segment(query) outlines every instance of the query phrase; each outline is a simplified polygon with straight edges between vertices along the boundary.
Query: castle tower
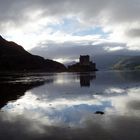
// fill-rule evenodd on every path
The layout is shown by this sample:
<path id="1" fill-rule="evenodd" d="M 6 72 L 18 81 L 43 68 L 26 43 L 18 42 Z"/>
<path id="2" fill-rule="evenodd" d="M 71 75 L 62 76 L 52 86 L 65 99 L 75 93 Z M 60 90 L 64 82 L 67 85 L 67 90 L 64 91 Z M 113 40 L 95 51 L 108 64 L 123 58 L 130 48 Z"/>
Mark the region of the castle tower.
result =
<path id="1" fill-rule="evenodd" d="M 90 59 L 89 55 L 80 55 L 79 62 L 80 60 L 80 65 L 86 65 L 84 66 L 89 65 L 90 65 Z"/>

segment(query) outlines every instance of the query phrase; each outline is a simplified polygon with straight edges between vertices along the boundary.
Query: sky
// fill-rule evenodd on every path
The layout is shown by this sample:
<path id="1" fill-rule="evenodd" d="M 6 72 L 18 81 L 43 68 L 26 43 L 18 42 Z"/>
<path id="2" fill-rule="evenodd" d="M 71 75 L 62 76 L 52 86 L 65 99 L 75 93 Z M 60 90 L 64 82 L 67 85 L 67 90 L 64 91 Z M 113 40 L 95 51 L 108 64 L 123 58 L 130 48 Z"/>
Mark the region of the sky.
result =
<path id="1" fill-rule="evenodd" d="M 23 46 L 27 50 L 35 54 L 41 55 L 41 56 L 63 62 L 78 58 L 80 54 L 90 54 L 88 55 L 102 54 L 106 52 L 111 52 L 127 50 L 130 51 L 140 51 L 140 15 L 139 17 L 140 9 L 140 0 L 0 0 L 0 34 L 8 40 L 11 40 Z"/>

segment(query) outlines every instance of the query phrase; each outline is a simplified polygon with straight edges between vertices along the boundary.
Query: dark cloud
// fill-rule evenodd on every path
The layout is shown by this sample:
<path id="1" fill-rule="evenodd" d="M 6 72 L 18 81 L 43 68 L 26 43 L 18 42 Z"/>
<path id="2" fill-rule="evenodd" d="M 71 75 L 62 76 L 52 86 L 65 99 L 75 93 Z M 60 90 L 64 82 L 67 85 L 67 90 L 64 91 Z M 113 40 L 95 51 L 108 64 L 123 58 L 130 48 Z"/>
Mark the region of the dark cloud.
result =
<path id="1" fill-rule="evenodd" d="M 114 48 L 112 47 L 122 46 L 125 50 L 126 45 L 121 43 L 101 43 L 97 45 L 82 45 L 82 44 L 80 45 L 72 42 L 68 42 L 60 44 L 53 42 L 52 43 L 42 44 L 44 45 L 39 44 L 38 47 L 33 48 L 30 52 L 32 52 L 34 54 L 40 55 L 46 58 L 56 59 L 61 58 L 73 59 L 77 59 L 81 54 L 85 54 L 94 55 L 103 54 L 109 51 L 104 48 L 106 47 L 110 47 Z"/>
<path id="2" fill-rule="evenodd" d="M 42 12 L 42 16 L 59 16 L 64 15 L 73 14 L 77 16 L 80 16 L 87 19 L 87 21 L 96 21 L 97 23 L 96 17 L 99 21 L 104 19 L 108 19 L 116 22 L 125 21 L 130 21 L 131 19 L 131 22 L 139 20 L 140 6 L 140 1 L 138 0 L 129 1 L 127 0 L 107 0 L 109 1 L 103 0 L 102 1 L 96 0 L 78 0 L 74 1 L 68 0 L 23 0 L 25 1 L 19 0 L 0 0 L 0 17 L 1 23 L 4 22 L 12 22 L 17 23 L 17 21 L 27 22 L 28 16 L 28 14 L 34 14 L 35 11 L 40 11 Z"/>
<path id="3" fill-rule="evenodd" d="M 140 37 L 140 29 L 134 26 L 130 28 L 126 29 L 125 24 L 129 25 L 135 23 L 140 24 L 140 15 L 139 17 L 140 9 L 140 1 L 138 0 L 108 0 L 74 0 L 76 1 L 68 0 L 0 0 L 0 30 L 3 34 L 11 28 L 13 27 L 15 28 L 20 27 L 21 33 L 23 36 L 24 32 L 22 29 L 22 25 L 26 25 L 26 24 L 30 23 L 30 25 L 34 24 L 42 18 L 46 17 L 49 19 L 50 17 L 57 18 L 62 20 L 62 17 L 67 17 L 71 15 L 76 17 L 81 20 L 78 22 L 79 27 L 79 31 L 82 27 L 79 24 L 82 23 L 86 23 L 83 25 L 88 25 L 89 27 L 93 27 L 98 25 L 101 27 L 111 26 L 111 32 L 116 31 L 114 27 L 121 25 L 122 27 L 122 32 L 126 31 L 120 42 L 124 42 L 127 44 L 131 44 L 137 48 L 137 43 L 135 46 L 127 40 L 122 41 L 124 36 L 126 35 L 130 37 Z M 46 57 L 47 56 L 51 58 L 58 58 L 58 56 L 62 57 L 69 57 L 73 57 L 78 54 L 86 53 L 91 54 L 103 52 L 105 47 L 108 45 L 110 47 L 122 46 L 122 47 L 126 46 L 121 43 L 114 44 L 114 43 L 95 45 L 87 45 L 87 46 L 68 43 L 60 44 L 48 43 L 46 48 L 42 48 L 38 47 L 31 52 L 38 54 Z M 43 27 L 41 27 L 41 31 L 38 31 L 40 28 L 33 30 L 34 34 L 40 35 L 42 31 L 44 32 L 48 28 L 47 23 L 44 23 Z M 28 30 L 26 30 L 24 34 L 28 34 Z M 14 36 L 13 32 L 11 33 Z M 8 36 L 8 33 L 5 35 Z M 66 46 L 67 48 L 62 47 Z M 59 31 L 59 29 L 55 29 Z M 46 22 L 48 21 L 43 21 Z M 43 25 L 38 25 L 41 26 Z M 119 30 L 118 33 L 119 35 Z"/>
<path id="4" fill-rule="evenodd" d="M 14 1 L 6 0 L 0 0 L 0 17 L 1 23 L 13 22 L 17 22 L 17 20 L 20 21 L 20 20 L 23 21 L 24 19 L 24 14 L 26 9 L 25 6 L 26 6 L 23 1 L 13 0 Z"/>
<path id="5" fill-rule="evenodd" d="M 140 9 L 140 1 L 138 0 L 132 0 L 134 1 L 128 0 L 110 0 L 110 4 L 109 2 L 107 9 L 108 7 L 107 12 L 109 17 L 108 18 L 110 19 L 110 23 L 112 21 L 118 22 L 116 23 L 125 22 L 132 22 L 130 23 L 137 21 L 139 21 L 140 19 L 139 15 Z"/>
<path id="6" fill-rule="evenodd" d="M 133 38 L 137 38 L 140 37 L 140 28 L 134 28 L 136 29 L 131 29 L 126 32 L 126 35 Z"/>

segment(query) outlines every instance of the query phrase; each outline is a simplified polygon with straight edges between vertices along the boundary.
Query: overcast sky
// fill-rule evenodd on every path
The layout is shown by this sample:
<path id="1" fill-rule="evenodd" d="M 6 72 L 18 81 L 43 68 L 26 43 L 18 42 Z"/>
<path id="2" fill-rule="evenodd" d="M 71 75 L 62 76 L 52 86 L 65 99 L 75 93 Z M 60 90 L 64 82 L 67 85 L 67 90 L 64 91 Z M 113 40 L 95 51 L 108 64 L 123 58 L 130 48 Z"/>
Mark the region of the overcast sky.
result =
<path id="1" fill-rule="evenodd" d="M 79 57 L 80 54 L 93 54 L 107 52 L 112 52 L 120 50 L 140 50 L 140 0 L 0 0 L 0 34 L 7 39 L 14 41 L 22 45 L 25 49 L 48 58 L 64 61 L 70 59 L 70 57 Z"/>

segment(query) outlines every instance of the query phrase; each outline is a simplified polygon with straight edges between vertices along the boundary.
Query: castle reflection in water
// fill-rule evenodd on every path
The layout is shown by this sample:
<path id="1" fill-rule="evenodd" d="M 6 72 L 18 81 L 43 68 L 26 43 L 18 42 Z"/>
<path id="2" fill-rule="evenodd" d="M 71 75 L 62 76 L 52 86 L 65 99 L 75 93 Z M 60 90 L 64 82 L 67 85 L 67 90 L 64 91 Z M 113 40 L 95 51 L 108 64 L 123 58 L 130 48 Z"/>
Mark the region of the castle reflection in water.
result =
<path id="1" fill-rule="evenodd" d="M 83 87 L 90 87 L 90 82 L 95 79 L 96 79 L 96 74 L 94 73 L 95 74 L 91 73 L 93 74 L 89 73 L 80 73 L 80 86 Z"/>

